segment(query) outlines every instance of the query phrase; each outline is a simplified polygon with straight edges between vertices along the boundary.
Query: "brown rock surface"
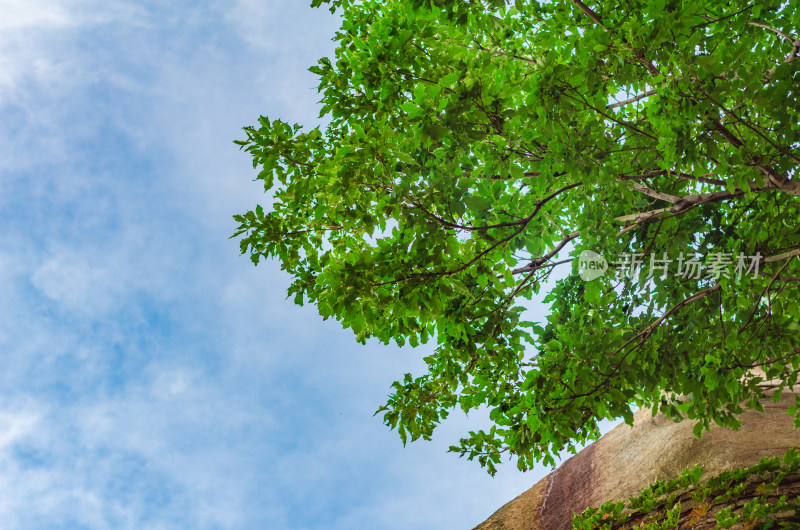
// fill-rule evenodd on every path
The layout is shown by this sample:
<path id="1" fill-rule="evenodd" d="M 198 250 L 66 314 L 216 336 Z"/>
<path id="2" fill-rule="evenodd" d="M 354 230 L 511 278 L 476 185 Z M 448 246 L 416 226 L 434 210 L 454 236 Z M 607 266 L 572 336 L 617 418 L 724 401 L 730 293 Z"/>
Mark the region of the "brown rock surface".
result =
<path id="1" fill-rule="evenodd" d="M 751 411 L 739 416 L 743 423 L 737 432 L 715 426 L 699 440 L 692 433 L 694 422 L 687 420 L 677 424 L 660 414 L 653 418 L 649 410 L 636 412 L 634 426 L 620 425 L 599 440 L 565 462 L 560 468 L 502 507 L 474 530 L 562 530 L 571 528 L 572 515 L 589 507 L 630 497 L 657 480 L 676 477 L 685 469 L 700 464 L 705 466 L 705 477 L 712 476 L 724 470 L 753 465 L 765 457 L 781 456 L 791 447 L 800 445 L 800 430 L 793 429 L 793 418 L 787 415 L 787 408 L 795 403 L 795 394 L 783 392 L 781 402 L 765 401 L 763 413 Z"/>

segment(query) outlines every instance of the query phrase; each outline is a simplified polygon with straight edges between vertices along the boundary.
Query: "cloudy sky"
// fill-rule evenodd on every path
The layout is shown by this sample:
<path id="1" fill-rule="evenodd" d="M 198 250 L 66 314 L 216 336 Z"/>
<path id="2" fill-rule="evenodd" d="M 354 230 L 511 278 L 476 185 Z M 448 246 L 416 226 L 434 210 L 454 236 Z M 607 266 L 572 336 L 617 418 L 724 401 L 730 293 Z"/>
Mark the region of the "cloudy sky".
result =
<path id="1" fill-rule="evenodd" d="M 385 399 L 391 382 L 407 371 L 419 372 L 425 351 L 358 344 L 334 320 L 323 322 L 313 307 L 297 308 L 285 296 L 288 279 L 273 262 L 254 267 L 229 237 L 236 225 L 231 218 L 263 199 L 249 158 L 231 142 L 260 115 L 313 125 L 318 112 L 315 78 L 305 69 L 332 51 L 331 37 L 338 23 L 327 10 L 311 10 L 306 0 L 169 1 L 59 0 L 0 0 L 0 528 L 174 529 L 340 529 L 471 528 L 544 475 L 544 468 L 523 475 L 509 464 L 493 479 L 477 466 L 445 451 L 468 426 L 457 416 L 437 431 L 434 441 L 403 445 L 372 413 Z"/>

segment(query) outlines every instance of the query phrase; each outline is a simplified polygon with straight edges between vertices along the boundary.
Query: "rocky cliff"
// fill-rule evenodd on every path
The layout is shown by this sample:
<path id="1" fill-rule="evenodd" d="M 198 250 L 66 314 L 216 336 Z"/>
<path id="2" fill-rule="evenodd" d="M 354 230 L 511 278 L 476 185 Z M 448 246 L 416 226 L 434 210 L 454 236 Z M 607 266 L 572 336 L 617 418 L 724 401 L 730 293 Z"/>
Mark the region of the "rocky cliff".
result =
<path id="1" fill-rule="evenodd" d="M 701 463 L 705 468 L 704 477 L 715 475 L 726 470 L 754 465 L 765 457 L 782 456 L 789 448 L 800 445 L 800 430 L 793 429 L 793 418 L 787 414 L 787 408 L 795 404 L 795 394 L 783 392 L 780 402 L 766 401 L 764 413 L 751 411 L 741 415 L 742 425 L 737 432 L 715 426 L 699 440 L 691 433 L 694 423 L 687 420 L 677 424 L 660 414 L 654 417 L 646 409 L 636 413 L 633 427 L 621 424 L 599 440 L 565 462 L 562 466 L 496 512 L 475 530 L 565 530 L 571 528 L 572 514 L 583 512 L 587 507 L 600 505 L 608 501 L 627 499 L 655 481 L 679 476 L 685 470 Z"/>

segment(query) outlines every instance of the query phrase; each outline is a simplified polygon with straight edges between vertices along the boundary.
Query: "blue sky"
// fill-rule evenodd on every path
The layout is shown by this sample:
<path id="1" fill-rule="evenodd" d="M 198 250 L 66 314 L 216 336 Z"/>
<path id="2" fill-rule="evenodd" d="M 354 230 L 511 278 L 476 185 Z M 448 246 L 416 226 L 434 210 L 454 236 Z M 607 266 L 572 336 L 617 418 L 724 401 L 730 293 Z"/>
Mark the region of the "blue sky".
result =
<path id="1" fill-rule="evenodd" d="M 391 382 L 407 371 L 420 372 L 425 350 L 359 344 L 333 320 L 323 322 L 312 307 L 298 308 L 284 297 L 288 279 L 274 262 L 255 267 L 239 254 L 231 215 L 252 208 L 263 197 L 249 158 L 231 142 L 260 115 L 314 125 L 318 112 L 315 78 L 306 69 L 332 50 L 330 39 L 338 23 L 327 10 L 311 10 L 305 0 L 168 1 L 0 0 L 0 403 L 0 524 L 1 528 L 228 529 L 471 528 L 547 473 L 543 468 L 522 475 L 509 464 L 495 477 L 445 451 L 469 426 L 458 414 L 437 431 L 434 441 L 403 445 L 372 413 L 385 399 Z"/>

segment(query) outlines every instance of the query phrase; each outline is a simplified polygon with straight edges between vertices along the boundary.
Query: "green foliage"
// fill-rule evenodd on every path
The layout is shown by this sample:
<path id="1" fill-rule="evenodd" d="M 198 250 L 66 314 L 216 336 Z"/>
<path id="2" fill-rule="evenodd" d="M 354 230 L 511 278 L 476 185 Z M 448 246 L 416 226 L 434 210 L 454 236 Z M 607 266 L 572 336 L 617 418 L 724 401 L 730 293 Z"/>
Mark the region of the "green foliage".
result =
<path id="1" fill-rule="evenodd" d="M 598 436 L 598 420 L 631 417 L 637 406 L 696 421 L 698 436 L 713 423 L 735 428 L 743 408 L 760 408 L 766 388 L 795 385 L 800 367 L 798 283 L 800 279 L 800 186 L 796 179 L 800 156 L 798 103 L 800 3 L 775 0 L 702 2 L 670 0 L 577 1 L 317 0 L 342 14 L 335 58 L 323 58 L 310 70 L 318 76 L 326 127 L 310 130 L 264 117 L 237 143 L 252 156 L 272 205 L 235 216 L 242 249 L 257 264 L 262 257 L 277 258 L 294 280 L 289 291 L 297 304 L 314 303 L 322 316 L 336 318 L 362 342 L 370 338 L 414 346 L 434 340 L 436 351 L 426 358 L 428 373 L 399 380 L 379 414 L 405 440 L 427 439 L 453 408 L 490 410 L 492 428 L 470 433 L 451 449 L 494 470 L 505 453 L 523 470 Z M 546 323 L 525 322 L 523 310 L 566 251 L 577 257 L 584 250 L 596 250 L 612 263 L 622 252 L 661 256 L 763 256 L 758 274 L 685 276 L 640 274 L 616 278 L 613 272 L 587 283 L 570 274 L 545 296 L 552 308 Z"/>
<path id="2" fill-rule="evenodd" d="M 715 520 L 717 528 L 729 528 L 737 524 L 750 529 L 761 523 L 760 528 L 797 528 L 800 511 L 800 497 L 796 494 L 785 494 L 786 488 L 778 488 L 786 483 L 800 481 L 800 448 L 792 448 L 782 458 L 766 458 L 755 466 L 726 471 L 705 482 L 699 483 L 704 468 L 698 467 L 684 471 L 679 478 L 656 482 L 628 501 L 609 502 L 599 507 L 589 508 L 573 518 L 573 529 L 578 530 L 633 528 L 661 530 L 683 527 L 690 528 L 705 518 Z M 681 511 L 681 504 L 692 506 L 691 510 Z"/>

